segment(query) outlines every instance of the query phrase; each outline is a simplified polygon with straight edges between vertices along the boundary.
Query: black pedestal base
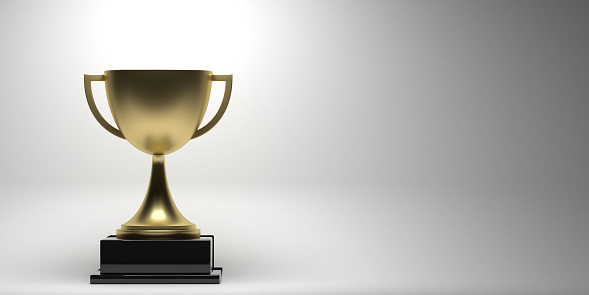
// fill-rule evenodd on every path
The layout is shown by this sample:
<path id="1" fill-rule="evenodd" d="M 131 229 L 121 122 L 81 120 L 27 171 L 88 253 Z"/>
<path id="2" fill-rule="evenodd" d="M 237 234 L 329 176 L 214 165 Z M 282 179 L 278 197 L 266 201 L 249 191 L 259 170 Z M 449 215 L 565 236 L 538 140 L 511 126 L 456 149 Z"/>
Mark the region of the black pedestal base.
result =
<path id="1" fill-rule="evenodd" d="M 214 266 L 214 237 L 210 235 L 201 235 L 201 239 L 191 240 L 118 240 L 116 236 L 112 235 L 100 241 L 100 268 L 98 272 L 90 276 L 90 284 L 220 284 L 223 268 Z"/>
<path id="2" fill-rule="evenodd" d="M 215 268 L 210 274 L 101 274 L 98 272 L 90 276 L 90 283 L 93 284 L 218 284 L 221 282 L 222 274 L 222 269 Z"/>

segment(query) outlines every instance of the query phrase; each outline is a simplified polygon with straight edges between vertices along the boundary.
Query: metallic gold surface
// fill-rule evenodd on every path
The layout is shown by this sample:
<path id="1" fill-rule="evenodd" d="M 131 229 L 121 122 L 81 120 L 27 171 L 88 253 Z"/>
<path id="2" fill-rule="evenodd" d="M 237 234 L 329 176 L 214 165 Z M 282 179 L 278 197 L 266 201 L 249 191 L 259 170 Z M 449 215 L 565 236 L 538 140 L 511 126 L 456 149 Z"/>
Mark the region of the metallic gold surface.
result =
<path id="1" fill-rule="evenodd" d="M 200 231 L 179 212 L 173 200 L 169 190 L 166 177 L 164 155 L 153 155 L 151 176 L 147 194 L 141 206 L 136 214 L 116 232 L 117 238 L 122 239 L 168 239 L 172 237 L 175 239 L 198 239 L 200 236 Z"/>
<path id="2" fill-rule="evenodd" d="M 214 75 L 209 71 L 185 70 L 106 70 L 104 75 L 85 75 L 84 80 L 86 96 L 91 112 L 103 127 L 114 135 L 127 140 L 138 149 L 153 156 L 153 164 L 149 187 L 143 203 L 137 213 L 117 231 L 117 239 L 196 239 L 200 237 L 200 231 L 181 214 L 174 203 L 167 184 L 164 161 L 164 156 L 180 148 L 190 140 L 206 133 L 216 125 L 223 115 L 228 105 L 232 87 L 232 75 Z M 208 103 L 212 81 L 226 81 L 224 97 L 218 112 L 208 124 L 198 130 L 203 119 Z M 95 104 L 91 88 L 91 81 L 105 81 L 107 96 L 110 108 L 118 129 L 111 125 L 102 117 Z"/>

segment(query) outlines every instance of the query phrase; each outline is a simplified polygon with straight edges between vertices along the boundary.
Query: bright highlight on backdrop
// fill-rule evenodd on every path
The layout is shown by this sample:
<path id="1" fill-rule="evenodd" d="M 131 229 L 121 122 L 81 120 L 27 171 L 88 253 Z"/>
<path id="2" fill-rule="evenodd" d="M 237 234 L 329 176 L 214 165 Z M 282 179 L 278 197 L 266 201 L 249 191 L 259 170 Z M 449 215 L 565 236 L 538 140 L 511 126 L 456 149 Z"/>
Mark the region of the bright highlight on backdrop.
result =
<path id="1" fill-rule="evenodd" d="M 102 10 L 100 24 L 97 28 L 97 37 L 102 39 L 105 64 L 104 68 L 111 69 L 133 68 L 198 69 L 213 69 L 219 73 L 231 71 L 239 59 L 248 37 L 247 22 L 244 18 L 248 8 L 238 2 L 196 1 L 109 1 L 96 7 Z"/>

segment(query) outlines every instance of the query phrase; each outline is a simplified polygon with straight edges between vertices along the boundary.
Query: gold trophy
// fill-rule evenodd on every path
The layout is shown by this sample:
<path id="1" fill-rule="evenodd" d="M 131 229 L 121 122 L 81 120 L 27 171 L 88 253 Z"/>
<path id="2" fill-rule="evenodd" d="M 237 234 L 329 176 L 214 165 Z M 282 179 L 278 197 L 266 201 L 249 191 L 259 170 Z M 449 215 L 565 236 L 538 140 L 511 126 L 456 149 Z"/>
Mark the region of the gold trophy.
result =
<path id="1" fill-rule="evenodd" d="M 201 237 L 200 230 L 183 216 L 177 208 L 170 193 L 166 178 L 164 156 L 177 150 L 189 141 L 206 133 L 216 125 L 224 114 L 229 102 L 232 86 L 232 75 L 213 75 L 211 71 L 195 70 L 110 70 L 101 75 L 84 75 L 84 82 L 87 101 L 92 113 L 100 125 L 114 135 L 127 140 L 135 147 L 152 156 L 152 170 L 148 189 L 143 202 L 136 214 L 116 231 L 116 240 L 195 240 Z M 91 81 L 104 81 L 110 109 L 118 129 L 109 124 L 99 112 L 93 99 Z M 225 93 L 219 110 L 209 123 L 200 128 L 208 104 L 212 81 L 225 81 Z M 144 273 L 148 274 L 177 273 L 178 269 L 152 268 L 136 269 L 128 265 L 144 265 L 136 262 L 117 265 L 113 273 L 126 273 Z M 101 271 L 104 275 L 105 265 L 116 265 L 112 263 L 103 263 L 103 251 L 101 247 Z M 161 259 L 160 264 L 172 264 Z"/>

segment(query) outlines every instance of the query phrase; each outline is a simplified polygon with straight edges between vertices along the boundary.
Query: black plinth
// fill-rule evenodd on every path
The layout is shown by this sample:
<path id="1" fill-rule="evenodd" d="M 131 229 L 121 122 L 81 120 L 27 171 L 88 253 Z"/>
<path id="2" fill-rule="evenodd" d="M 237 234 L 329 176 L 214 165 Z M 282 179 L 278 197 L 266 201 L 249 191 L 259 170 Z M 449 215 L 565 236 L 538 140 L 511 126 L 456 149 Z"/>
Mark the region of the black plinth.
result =
<path id="1" fill-rule="evenodd" d="M 93 284 L 218 284 L 221 282 L 222 274 L 222 269 L 215 269 L 209 275 L 187 274 L 102 274 L 99 272 L 90 276 L 90 283 Z"/>
<path id="2" fill-rule="evenodd" d="M 222 275 L 222 268 L 214 266 L 214 237 L 210 235 L 202 235 L 200 239 L 192 240 L 118 240 L 116 236 L 112 235 L 100 241 L 100 268 L 99 272 L 90 276 L 90 284 L 143 283 L 220 283 Z"/>

